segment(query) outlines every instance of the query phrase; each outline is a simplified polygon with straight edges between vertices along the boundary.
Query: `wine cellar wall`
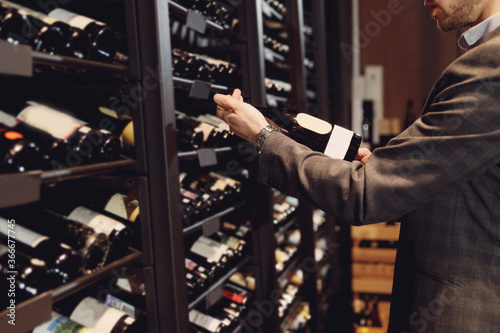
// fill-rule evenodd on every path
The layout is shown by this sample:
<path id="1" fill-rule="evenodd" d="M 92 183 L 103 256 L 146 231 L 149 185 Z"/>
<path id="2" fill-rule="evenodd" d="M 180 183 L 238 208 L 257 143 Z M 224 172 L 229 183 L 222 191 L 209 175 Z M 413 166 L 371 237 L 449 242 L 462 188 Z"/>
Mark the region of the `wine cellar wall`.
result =
<path id="1" fill-rule="evenodd" d="M 215 115 L 214 93 L 231 94 L 235 87 L 242 89 L 244 100 L 260 107 L 282 106 L 328 119 L 330 101 L 324 7 L 323 0 L 89 0 L 55 1 L 0 0 L 0 154 L 0 240 L 1 332 L 50 332 L 65 328 L 78 329 L 89 328 L 96 332 L 323 332 L 340 296 L 340 276 L 342 269 L 338 255 L 340 229 L 331 216 L 303 202 L 255 181 L 257 155 L 252 145 L 236 137 Z"/>

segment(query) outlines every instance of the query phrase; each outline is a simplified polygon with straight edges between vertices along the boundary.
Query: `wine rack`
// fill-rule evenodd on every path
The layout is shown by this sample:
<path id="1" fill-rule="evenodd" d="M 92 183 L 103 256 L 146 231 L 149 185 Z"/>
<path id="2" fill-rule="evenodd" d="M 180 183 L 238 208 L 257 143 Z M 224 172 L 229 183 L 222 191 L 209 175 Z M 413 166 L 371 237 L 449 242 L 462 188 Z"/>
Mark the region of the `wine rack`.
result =
<path id="1" fill-rule="evenodd" d="M 16 174 L 0 174 L 0 212 L 17 206 L 43 203 L 54 194 L 71 197 L 73 189 L 81 189 L 84 193 L 101 192 L 97 197 L 116 189 L 124 193 L 131 189 L 137 189 L 140 211 L 139 246 L 131 246 L 127 254 L 108 263 L 101 269 L 31 298 L 16 307 L 17 324 L 15 329 L 7 323 L 6 311 L 0 312 L 0 331 L 25 332 L 50 319 L 52 307 L 94 291 L 126 267 L 139 267 L 144 282 L 145 296 L 139 296 L 142 309 L 147 313 L 147 322 L 138 332 L 189 332 L 192 325 L 190 318 L 193 310 L 212 315 L 223 299 L 224 285 L 242 272 L 251 277 L 253 288 L 245 287 L 251 296 L 242 315 L 233 322 L 230 332 L 321 332 L 326 310 L 339 291 L 335 220 L 328 215 L 320 228 L 313 223 L 315 210 L 304 202 L 293 203 L 295 209 L 276 221 L 272 203 L 279 193 L 256 182 L 256 156 L 251 145 L 239 140 L 181 150 L 177 119 L 178 111 L 194 118 L 216 111 L 212 98 L 214 93 L 231 94 L 234 88 L 241 88 L 245 100 L 256 105 L 285 105 L 330 120 L 329 84 L 326 71 L 326 56 L 323 0 L 240 1 L 236 0 L 206 1 L 75 0 L 56 4 L 61 8 L 105 22 L 127 36 L 129 65 L 94 61 L 38 52 L 26 45 L 16 45 L 0 40 L 0 86 L 10 93 L 22 88 L 24 97 L 41 97 L 69 108 L 73 105 L 80 110 L 109 96 L 108 105 L 123 111 L 133 119 L 135 146 L 131 154 L 122 154 L 118 160 L 49 170 L 34 170 Z M 189 258 L 192 244 L 201 237 L 214 239 L 225 223 L 244 215 L 251 224 L 245 253 L 231 262 L 207 285 L 188 297 L 189 289 L 185 258 Z M 184 198 L 181 194 L 181 173 L 200 176 L 210 171 L 220 172 L 241 182 L 242 191 L 199 215 L 183 215 Z M 276 249 L 285 247 L 293 253 L 281 269 L 277 270 Z M 320 259 L 315 253 L 317 243 L 325 254 Z M 11 0 L 19 4 L 37 6 L 25 0 Z M 307 41 L 308 31 L 312 29 L 315 41 Z M 204 188 L 194 194 L 207 194 Z M 43 12 L 48 8 L 32 8 Z"/>

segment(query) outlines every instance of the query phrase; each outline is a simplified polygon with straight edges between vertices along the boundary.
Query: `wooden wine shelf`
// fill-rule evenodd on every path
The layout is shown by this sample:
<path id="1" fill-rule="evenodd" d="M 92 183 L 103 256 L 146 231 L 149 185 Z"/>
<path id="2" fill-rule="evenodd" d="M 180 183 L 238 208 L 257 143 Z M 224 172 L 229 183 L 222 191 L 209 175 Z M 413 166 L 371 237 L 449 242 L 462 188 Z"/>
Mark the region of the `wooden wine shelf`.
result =
<path id="1" fill-rule="evenodd" d="M 396 256 L 396 249 L 388 248 L 390 249 L 378 248 L 367 248 L 353 247 L 351 253 L 353 261 L 362 262 L 375 262 L 394 263 Z"/>
<path id="2" fill-rule="evenodd" d="M 351 238 L 354 240 L 376 240 L 393 241 L 397 241 L 399 237 L 400 225 L 399 223 L 389 225 L 385 224 L 376 224 L 361 226 L 360 227 L 354 226 L 351 227 Z"/>

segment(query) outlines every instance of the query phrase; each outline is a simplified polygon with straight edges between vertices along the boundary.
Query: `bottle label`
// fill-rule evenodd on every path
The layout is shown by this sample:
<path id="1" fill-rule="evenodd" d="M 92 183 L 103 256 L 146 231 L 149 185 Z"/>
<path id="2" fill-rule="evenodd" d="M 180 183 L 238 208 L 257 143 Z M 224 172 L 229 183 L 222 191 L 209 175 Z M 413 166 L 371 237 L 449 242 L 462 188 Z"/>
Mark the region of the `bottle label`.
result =
<path id="1" fill-rule="evenodd" d="M 76 130 L 82 127 L 82 123 L 67 114 L 62 113 L 40 104 L 33 102 L 28 102 L 29 106 L 25 108 L 18 114 L 17 118 L 22 121 L 30 125 L 46 132 L 57 138 L 65 140 L 69 138 Z"/>
<path id="2" fill-rule="evenodd" d="M 83 326 L 78 323 L 73 321 L 66 317 L 55 313 L 53 313 L 51 320 L 43 324 L 36 327 L 33 331 L 33 333 L 50 333 L 54 332 L 75 333 L 95 333 L 91 328 Z"/>
<path id="3" fill-rule="evenodd" d="M 228 246 L 217 242 L 207 237 L 201 236 L 193 245 L 191 248 L 191 251 L 199 255 L 212 260 L 216 262 L 219 262 L 223 254 L 228 250 Z"/>
<path id="4" fill-rule="evenodd" d="M 119 231 L 125 228 L 123 224 L 113 219 L 106 216 L 93 211 L 81 206 L 74 209 L 70 214 L 68 218 L 79 222 L 95 229 L 96 231 L 101 232 L 109 236 L 115 230 Z"/>
<path id="5" fill-rule="evenodd" d="M 139 202 L 136 200 L 132 200 L 126 195 L 119 193 L 115 193 L 109 200 L 106 205 L 104 209 L 109 212 L 134 223 L 139 215 Z"/>
<path id="6" fill-rule="evenodd" d="M 72 26 L 84 30 L 87 25 L 94 22 L 97 24 L 105 26 L 105 24 L 101 22 L 96 21 L 90 18 L 80 15 L 71 12 L 60 8 L 55 8 L 57 9 L 52 10 L 48 15 L 55 18 L 67 23 Z"/>
<path id="7" fill-rule="evenodd" d="M 105 304 L 111 307 L 119 310 L 125 313 L 130 316 L 135 318 L 135 307 L 126 302 L 123 301 L 113 296 L 108 294 L 105 300 Z"/>
<path id="8" fill-rule="evenodd" d="M 337 125 L 335 125 L 328 141 L 324 154 L 325 154 L 333 158 L 344 159 L 350 145 L 353 136 L 353 132 Z"/>
<path id="9" fill-rule="evenodd" d="M 134 130 L 133 123 L 131 120 L 124 128 L 122 132 L 121 137 L 123 144 L 124 144 L 129 147 L 135 147 L 135 143 Z"/>
<path id="10" fill-rule="evenodd" d="M 245 297 L 241 295 L 239 295 L 226 289 L 223 289 L 223 297 L 224 297 L 230 300 L 239 304 L 241 304 L 245 301 Z"/>
<path id="11" fill-rule="evenodd" d="M 107 310 L 101 317 L 96 324 L 94 328 L 97 332 L 107 333 L 111 333 L 116 325 L 122 317 L 126 316 L 125 323 L 129 325 L 133 323 L 136 320 L 123 312 L 117 309 L 113 308 L 108 308 Z"/>
<path id="12" fill-rule="evenodd" d="M 49 237 L 45 236 L 39 234 L 16 223 L 14 231 L 16 232 L 14 234 L 11 229 L 9 230 L 8 223 L 5 219 L 0 217 L 0 233 L 7 235 L 11 235 L 15 237 L 19 241 L 33 248 L 35 247 L 43 241 L 49 239 Z"/>
<path id="13" fill-rule="evenodd" d="M 6 246 L 2 244 L 0 244 L 0 257 L 6 254 L 7 253 L 8 253 L 9 248 Z"/>
<path id="14" fill-rule="evenodd" d="M 223 234 L 219 236 L 221 236 L 221 242 L 226 245 L 235 250 L 238 250 L 238 246 L 239 247 L 241 242 L 238 238 L 231 236 Z"/>
<path id="15" fill-rule="evenodd" d="M 86 326 L 96 329 L 95 325 L 99 320 L 110 308 L 105 304 L 91 297 L 86 297 L 80 301 L 71 314 L 69 318 L 74 321 Z M 125 314 L 121 313 L 122 317 Z"/>
<path id="16" fill-rule="evenodd" d="M 204 314 L 194 309 L 189 312 L 189 321 L 192 323 L 196 324 L 196 325 L 204 328 L 210 332 L 216 332 L 217 330 L 220 326 L 222 322 L 219 320 L 210 316 Z"/>

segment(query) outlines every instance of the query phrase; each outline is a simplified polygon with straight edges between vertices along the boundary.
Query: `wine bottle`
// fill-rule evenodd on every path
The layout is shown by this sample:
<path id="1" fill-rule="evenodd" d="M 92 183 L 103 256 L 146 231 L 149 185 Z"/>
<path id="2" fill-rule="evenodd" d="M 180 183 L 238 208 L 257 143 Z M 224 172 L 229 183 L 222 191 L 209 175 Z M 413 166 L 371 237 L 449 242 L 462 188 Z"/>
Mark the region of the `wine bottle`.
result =
<path id="1" fill-rule="evenodd" d="M 0 287 L 6 284 L 10 286 L 4 289 L 6 294 L 9 289 L 10 298 L 14 299 L 16 303 L 20 303 L 49 289 L 62 284 L 62 281 L 59 276 L 50 273 L 44 261 L 36 258 L 31 258 L 21 252 L 14 247 L 10 248 L 5 245 L 0 243 L 0 276 L 2 280 Z M 2 299 L 0 306 L 4 309 L 8 306 L 4 304 Z M 10 284 L 14 284 L 15 288 L 11 288 Z"/>
<path id="2" fill-rule="evenodd" d="M 85 297 L 74 308 L 69 316 L 70 319 L 80 324 L 91 328 L 100 333 L 128 333 L 137 332 L 137 323 L 136 319 L 121 311 L 105 304 L 92 297 Z M 58 307 L 58 311 L 65 314 L 72 310 L 62 307 Z"/>
<path id="3" fill-rule="evenodd" d="M 80 268 L 83 274 L 88 274 L 97 270 L 103 266 L 107 259 L 109 248 L 109 242 L 106 235 L 76 221 L 55 213 L 48 210 L 33 207 L 29 209 L 17 210 L 11 214 L 15 215 L 18 221 L 22 221 L 22 225 L 33 231 L 44 234 L 56 240 L 60 240 L 74 249 L 81 259 Z"/>
<path id="4" fill-rule="evenodd" d="M 82 224 L 92 228 L 99 232 L 104 233 L 108 238 L 110 242 L 110 247 L 109 260 L 119 258 L 125 255 L 131 242 L 132 230 L 121 222 L 106 215 L 82 206 L 78 206 L 71 211 L 68 215 L 69 219 L 77 221 Z"/>
<path id="5" fill-rule="evenodd" d="M 225 196 L 224 192 L 215 186 L 213 181 L 210 179 L 202 178 L 197 175 L 193 173 L 181 172 L 179 176 L 179 180 L 182 187 L 190 190 L 196 193 L 203 193 L 209 195 L 212 203 L 212 207 L 216 205 L 220 205 Z"/>
<path id="6" fill-rule="evenodd" d="M 80 269 L 81 265 L 81 259 L 74 250 L 69 245 L 62 243 L 43 234 L 37 233 L 16 223 L 15 225 L 16 249 L 32 257 L 38 258 L 44 261 L 50 269 L 59 272 L 65 283 L 81 275 Z M 9 234 L 8 220 L 0 216 L 0 233 L 6 236 Z M 0 237 L 3 243 L 6 244 L 6 237 Z"/>
<path id="7" fill-rule="evenodd" d="M 203 313 L 195 309 L 194 309 L 189 312 L 189 319 L 190 323 L 203 332 L 217 333 L 221 333 L 226 332 L 226 325 L 222 321 L 218 319 Z"/>
<path id="8" fill-rule="evenodd" d="M 178 117 L 176 116 L 176 127 L 178 134 L 178 139 L 179 149 L 184 151 L 195 150 L 201 148 L 205 140 L 205 135 L 201 128 L 198 127 L 198 124 L 194 123 L 191 118 L 182 116 Z"/>
<path id="9" fill-rule="evenodd" d="M 265 107 L 256 107 L 264 116 L 268 118 L 281 128 L 281 132 L 289 137 L 313 150 L 321 152 L 333 158 L 342 159 L 348 161 L 352 161 L 355 157 L 360 145 L 362 139 L 360 135 L 337 125 L 333 125 L 320 119 L 305 113 L 296 113 L 285 108 Z"/>
<path id="10" fill-rule="evenodd" d="M 51 318 L 50 320 L 36 327 L 31 333 L 54 333 L 58 332 L 77 333 L 99 333 L 94 330 L 88 327 L 82 325 L 52 310 Z"/>
<path id="11" fill-rule="evenodd" d="M 203 283 L 205 285 L 212 283 L 215 273 L 215 266 L 211 266 L 205 267 L 192 260 L 188 258 L 185 258 L 185 266 L 187 271 L 192 274 L 199 278 Z"/>
<path id="12" fill-rule="evenodd" d="M 224 232 L 218 231 L 217 232 L 211 235 L 210 238 L 222 244 L 226 245 L 233 250 L 236 256 L 241 257 L 243 256 L 246 246 L 246 242 L 243 240 L 239 238 L 229 235 L 225 234 Z"/>
<path id="13" fill-rule="evenodd" d="M 8 1 L 2 0 L 1 2 L 5 4 L 9 7 L 17 9 L 19 14 L 29 16 L 37 20 L 36 23 L 40 24 L 39 31 L 31 44 L 35 50 L 52 54 L 58 54 L 83 59 L 88 58 L 91 47 L 90 39 L 87 33 L 80 29 L 73 27 L 66 23 L 34 10 Z"/>
<path id="14" fill-rule="evenodd" d="M 179 112 L 176 112 L 176 124 L 179 131 L 181 132 L 181 136 L 186 138 L 193 135 L 188 133 L 201 131 L 202 135 L 202 143 L 196 143 L 192 148 L 197 149 L 203 147 L 215 147 L 221 142 L 223 142 L 223 134 L 221 130 L 207 123 L 199 121 L 191 117 Z"/>
<path id="15" fill-rule="evenodd" d="M 190 252 L 206 258 L 207 261 L 210 260 L 218 265 L 220 265 L 221 269 L 225 269 L 227 264 L 231 262 L 234 257 L 234 251 L 229 246 L 220 243 L 214 240 L 204 236 L 200 236 L 193 244 L 190 249 Z"/>
<path id="16" fill-rule="evenodd" d="M 67 140 L 57 139 L 48 133 L 19 120 L 15 117 L 0 110 L 0 124 L 3 128 L 20 133 L 28 140 L 36 144 L 39 148 L 46 165 L 43 169 L 58 169 L 62 167 L 72 166 L 78 164 L 79 160 L 75 160 L 73 155 L 75 154 L 72 148 Z M 35 162 L 36 158 L 32 161 Z"/>
<path id="17" fill-rule="evenodd" d="M 117 112 L 108 108 L 104 107 L 99 108 L 102 114 L 106 115 L 105 121 L 109 122 L 111 127 L 108 130 L 118 136 L 124 145 L 130 147 L 135 147 L 135 140 L 133 122 L 131 118 L 122 119 Z"/>
<path id="18" fill-rule="evenodd" d="M 126 65 L 130 62 L 127 54 L 128 47 L 126 37 L 120 33 L 103 23 L 81 15 L 76 14 L 61 8 L 56 8 L 47 14 L 72 26 L 83 30 L 90 35 L 92 46 L 90 54 L 90 59 L 98 61 L 109 62 L 114 62 Z"/>
<path id="19" fill-rule="evenodd" d="M 66 158 L 74 164 L 83 163 L 90 163 L 111 161 L 117 159 L 120 153 L 121 144 L 118 138 L 107 130 L 96 128 L 73 117 L 68 114 L 37 102 L 29 101 L 18 115 L 18 119 L 30 125 L 48 133 L 57 139 L 67 141 L 73 150 L 68 152 L 70 159 Z"/>
<path id="20" fill-rule="evenodd" d="M 21 133 L 14 131 L 0 123 L 0 173 L 23 172 L 28 170 L 43 169 L 48 169 L 48 163 L 37 144 L 34 142 L 25 138 Z"/>

